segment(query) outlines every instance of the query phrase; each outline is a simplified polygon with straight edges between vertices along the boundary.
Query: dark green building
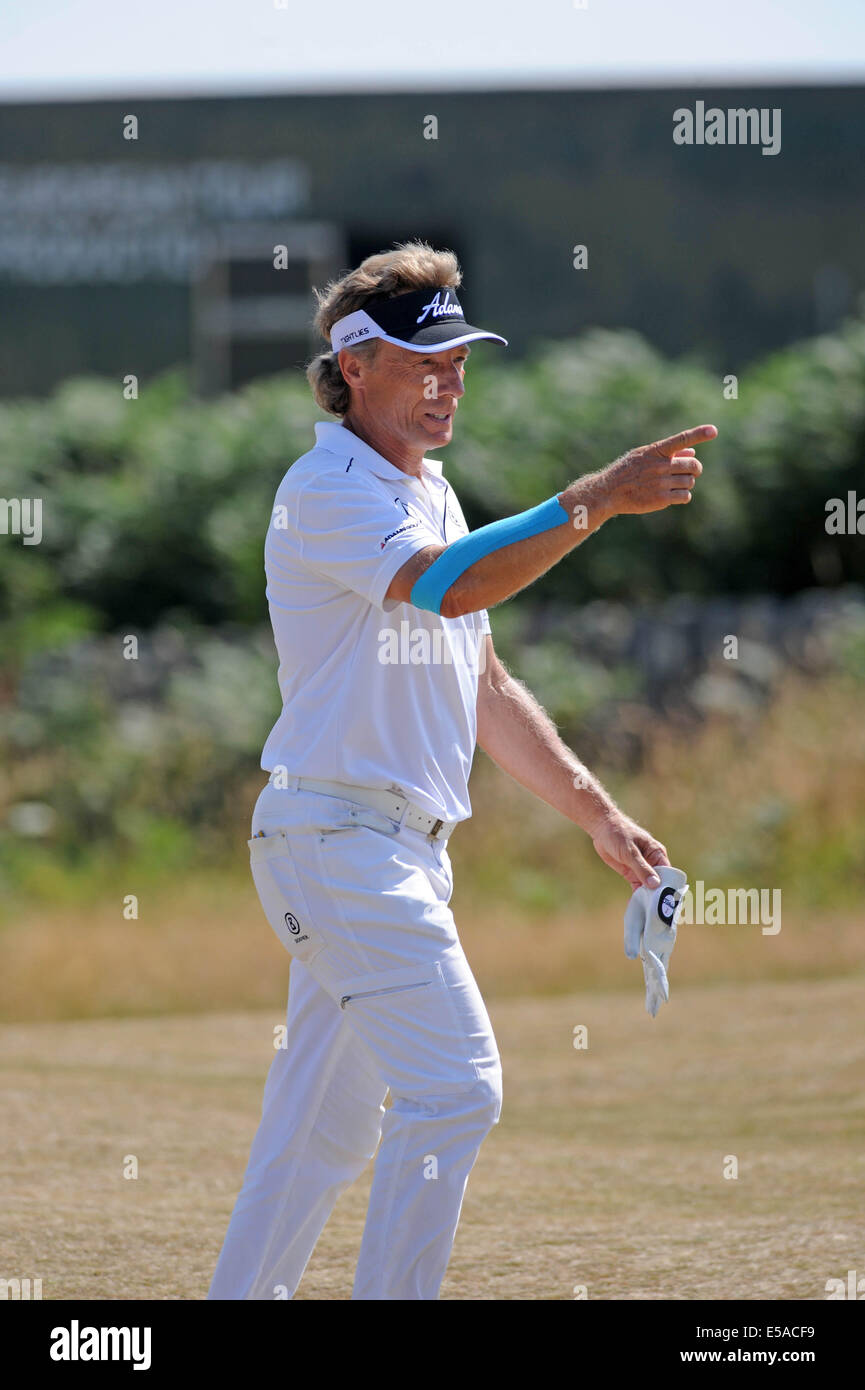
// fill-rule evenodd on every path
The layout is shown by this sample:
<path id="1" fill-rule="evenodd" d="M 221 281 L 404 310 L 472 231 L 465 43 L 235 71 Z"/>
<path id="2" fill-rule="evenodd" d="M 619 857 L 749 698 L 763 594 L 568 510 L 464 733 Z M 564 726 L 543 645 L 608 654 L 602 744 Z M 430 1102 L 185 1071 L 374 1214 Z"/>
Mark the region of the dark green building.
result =
<path id="1" fill-rule="evenodd" d="M 632 326 L 669 353 L 697 351 L 719 371 L 734 371 L 767 349 L 836 324 L 865 288 L 865 106 L 861 87 L 710 88 L 670 90 L 468 92 L 126 100 L 0 106 L 0 392 L 41 395 L 70 373 L 148 376 L 172 364 L 193 362 L 201 389 L 214 390 L 301 363 L 310 350 L 311 285 L 394 241 L 417 235 L 457 250 L 464 268 L 464 298 L 470 316 L 504 333 L 518 354 L 537 338 L 575 335 L 588 325 Z M 758 142 L 676 144 L 674 112 L 706 108 L 777 113 L 778 152 Z"/>

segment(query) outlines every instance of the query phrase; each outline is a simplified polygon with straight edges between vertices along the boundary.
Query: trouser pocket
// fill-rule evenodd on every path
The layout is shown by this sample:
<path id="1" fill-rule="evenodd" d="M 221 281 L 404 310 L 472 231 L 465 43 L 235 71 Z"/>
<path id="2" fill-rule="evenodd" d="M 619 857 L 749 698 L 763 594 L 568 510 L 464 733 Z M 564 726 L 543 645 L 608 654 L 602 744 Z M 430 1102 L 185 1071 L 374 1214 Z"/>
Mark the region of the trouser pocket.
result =
<path id="1" fill-rule="evenodd" d="M 336 996 L 352 1029 L 361 1037 L 378 1061 L 382 1076 L 396 1096 L 442 1095 L 466 1091 L 475 1085 L 483 1073 L 478 1064 L 487 1052 L 488 1026 L 479 1028 L 475 1036 L 475 1021 L 466 1011 L 459 1012 L 454 996 L 455 984 L 445 978 L 441 959 L 342 979 Z"/>
<path id="2" fill-rule="evenodd" d="M 379 997 L 393 993 L 401 993 L 430 986 L 434 982 L 427 980 L 422 980 L 417 983 L 406 985 L 394 985 L 383 988 L 359 990 L 340 996 L 340 1007 L 344 1009 L 349 1002 Z"/>
<path id="3" fill-rule="evenodd" d="M 248 841 L 251 871 L 257 892 L 270 926 L 291 957 L 308 966 L 325 948 L 327 943 L 318 924 L 313 921 L 312 914 L 302 889 L 285 832 L 257 837 Z"/>
<path id="4" fill-rule="evenodd" d="M 319 834 L 321 838 L 360 828 L 366 828 L 393 837 L 399 832 L 400 823 L 373 808 L 354 803 L 338 802 L 331 817 L 319 827 Z"/>

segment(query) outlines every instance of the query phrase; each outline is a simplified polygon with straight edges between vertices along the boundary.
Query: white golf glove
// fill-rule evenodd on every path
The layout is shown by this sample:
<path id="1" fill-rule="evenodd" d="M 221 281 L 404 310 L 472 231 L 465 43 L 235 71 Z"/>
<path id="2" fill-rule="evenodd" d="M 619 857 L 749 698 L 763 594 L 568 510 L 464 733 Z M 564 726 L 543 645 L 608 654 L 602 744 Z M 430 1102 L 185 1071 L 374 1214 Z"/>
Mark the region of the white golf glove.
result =
<path id="1" fill-rule="evenodd" d="M 642 961 L 646 986 L 646 1008 L 652 1017 L 656 1016 L 661 1003 L 669 999 L 668 965 L 677 936 L 677 924 L 683 899 L 688 891 L 687 876 L 683 871 L 670 867 L 656 866 L 655 870 L 661 880 L 659 888 L 652 890 L 642 887 L 634 891 L 626 910 L 624 921 L 624 947 L 627 958 L 634 959 L 639 955 Z"/>

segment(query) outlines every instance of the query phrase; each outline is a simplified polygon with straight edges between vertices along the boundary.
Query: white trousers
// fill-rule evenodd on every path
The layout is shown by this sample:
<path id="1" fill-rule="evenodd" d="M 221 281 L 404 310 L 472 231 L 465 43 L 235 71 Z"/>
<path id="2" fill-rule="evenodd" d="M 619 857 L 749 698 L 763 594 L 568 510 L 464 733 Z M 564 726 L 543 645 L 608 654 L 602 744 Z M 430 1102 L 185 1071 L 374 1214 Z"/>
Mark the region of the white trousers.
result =
<path id="1" fill-rule="evenodd" d="M 374 1300 L 436 1299 L 448 1263 L 470 1169 L 501 1108 L 501 1065 L 488 1014 L 463 952 L 448 904 L 453 884 L 446 846 L 363 806 L 310 791 L 280 790 L 267 785 L 255 806 L 250 844 L 252 874 L 268 921 L 291 956 L 285 1047 L 277 1050 L 265 1084 L 262 1116 L 208 1296 L 211 1300 L 291 1298 L 338 1196 L 358 1177 L 379 1147 L 352 1298 Z M 388 1088 L 392 1107 L 383 1109 Z"/>

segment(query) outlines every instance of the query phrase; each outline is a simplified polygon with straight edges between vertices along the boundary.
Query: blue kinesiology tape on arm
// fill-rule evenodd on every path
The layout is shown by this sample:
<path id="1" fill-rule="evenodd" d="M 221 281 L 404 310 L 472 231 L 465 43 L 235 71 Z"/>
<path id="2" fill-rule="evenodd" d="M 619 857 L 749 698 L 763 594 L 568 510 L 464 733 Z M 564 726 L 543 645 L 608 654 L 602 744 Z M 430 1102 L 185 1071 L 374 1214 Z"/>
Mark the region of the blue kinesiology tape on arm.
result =
<path id="1" fill-rule="evenodd" d="M 556 496 L 547 501 L 521 513 L 484 526 L 453 542 L 427 569 L 416 581 L 410 593 L 409 600 L 412 605 L 439 614 L 443 597 L 456 579 L 478 560 L 489 553 L 515 542 L 560 526 L 569 519 L 568 513 L 561 505 Z"/>

